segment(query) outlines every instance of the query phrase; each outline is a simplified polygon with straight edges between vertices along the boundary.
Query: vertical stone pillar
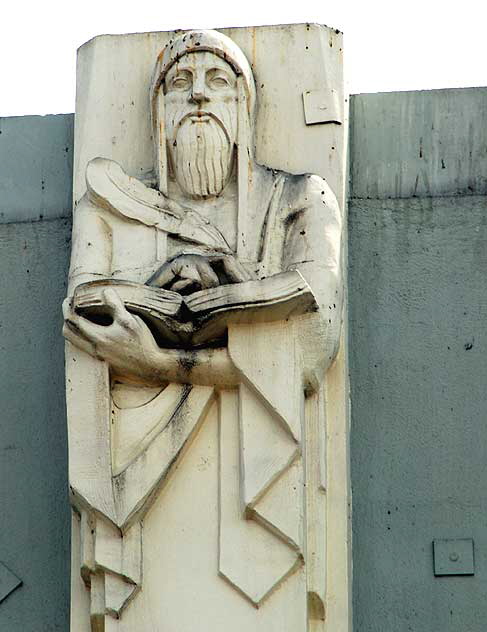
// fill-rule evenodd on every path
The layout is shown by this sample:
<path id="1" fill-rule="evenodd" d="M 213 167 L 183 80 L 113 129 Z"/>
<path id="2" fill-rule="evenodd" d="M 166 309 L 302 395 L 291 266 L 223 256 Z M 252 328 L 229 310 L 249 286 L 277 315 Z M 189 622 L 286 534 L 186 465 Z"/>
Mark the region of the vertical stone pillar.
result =
<path id="1" fill-rule="evenodd" d="M 348 400 L 343 322 L 344 300 L 344 189 L 347 110 L 343 90 L 341 33 L 325 27 L 306 24 L 213 31 L 162 32 L 94 38 L 79 50 L 75 148 L 73 249 L 65 321 L 70 470 L 73 503 L 72 632 L 191 632 L 195 630 L 275 632 L 342 632 L 351 627 L 349 553 Z"/>

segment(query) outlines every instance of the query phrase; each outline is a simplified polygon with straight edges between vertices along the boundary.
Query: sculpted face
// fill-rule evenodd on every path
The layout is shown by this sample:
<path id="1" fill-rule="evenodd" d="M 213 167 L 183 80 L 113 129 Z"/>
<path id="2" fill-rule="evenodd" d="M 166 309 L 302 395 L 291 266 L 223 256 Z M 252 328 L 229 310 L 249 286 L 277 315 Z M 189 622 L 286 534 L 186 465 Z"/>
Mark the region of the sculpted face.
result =
<path id="1" fill-rule="evenodd" d="M 166 134 L 170 161 L 173 174 L 182 190 L 192 197 L 201 198 L 219 195 L 231 177 L 237 129 L 237 78 L 231 66 L 218 56 L 208 52 L 193 52 L 184 56 L 169 69 L 164 81 Z"/>

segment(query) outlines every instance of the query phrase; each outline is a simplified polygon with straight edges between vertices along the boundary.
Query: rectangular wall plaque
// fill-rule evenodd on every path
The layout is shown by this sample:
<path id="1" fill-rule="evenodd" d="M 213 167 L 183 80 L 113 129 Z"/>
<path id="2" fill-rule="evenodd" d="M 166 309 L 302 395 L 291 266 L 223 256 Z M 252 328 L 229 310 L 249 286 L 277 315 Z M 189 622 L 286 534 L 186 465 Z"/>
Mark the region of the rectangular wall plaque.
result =
<path id="1" fill-rule="evenodd" d="M 343 118 L 341 110 L 342 110 L 340 96 L 336 90 L 332 88 L 328 90 L 316 90 L 303 92 L 303 102 L 306 125 L 312 125 L 317 124 L 332 123 L 341 124 Z"/>

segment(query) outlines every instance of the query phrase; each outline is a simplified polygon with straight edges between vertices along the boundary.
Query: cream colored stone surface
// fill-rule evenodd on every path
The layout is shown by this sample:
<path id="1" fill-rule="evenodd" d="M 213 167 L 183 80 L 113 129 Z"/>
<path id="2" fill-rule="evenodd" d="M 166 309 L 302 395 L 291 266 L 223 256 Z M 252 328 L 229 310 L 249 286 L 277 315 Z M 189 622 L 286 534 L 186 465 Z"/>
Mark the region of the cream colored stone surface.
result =
<path id="1" fill-rule="evenodd" d="M 344 632 L 351 629 L 348 446 L 348 397 L 343 326 L 343 218 L 347 104 L 343 94 L 341 34 L 322 26 L 302 25 L 224 30 L 101 36 L 84 45 L 79 52 L 76 120 L 73 249 L 65 317 L 67 396 L 73 517 L 72 592 L 72 630 L 76 632 L 227 632 Z"/>

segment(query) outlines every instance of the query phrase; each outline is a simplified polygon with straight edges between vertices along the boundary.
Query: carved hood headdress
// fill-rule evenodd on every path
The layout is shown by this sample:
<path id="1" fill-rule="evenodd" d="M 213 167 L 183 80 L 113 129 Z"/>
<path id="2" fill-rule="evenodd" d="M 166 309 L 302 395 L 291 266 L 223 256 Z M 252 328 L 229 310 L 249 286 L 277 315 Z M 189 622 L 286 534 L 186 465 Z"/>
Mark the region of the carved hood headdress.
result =
<path id="1" fill-rule="evenodd" d="M 238 125 L 237 148 L 238 180 L 238 239 L 237 252 L 245 260 L 245 244 L 249 181 L 251 179 L 253 148 L 253 121 L 256 98 L 254 79 L 251 67 L 243 52 L 230 38 L 214 30 L 197 30 L 184 33 L 169 42 L 157 58 L 150 90 L 152 123 L 154 138 L 156 171 L 159 189 L 163 194 L 167 195 L 167 178 L 168 166 L 165 127 L 164 92 L 161 88 L 168 70 L 184 55 L 194 52 L 210 52 L 225 60 L 233 69 L 237 76 L 238 96 Z"/>

